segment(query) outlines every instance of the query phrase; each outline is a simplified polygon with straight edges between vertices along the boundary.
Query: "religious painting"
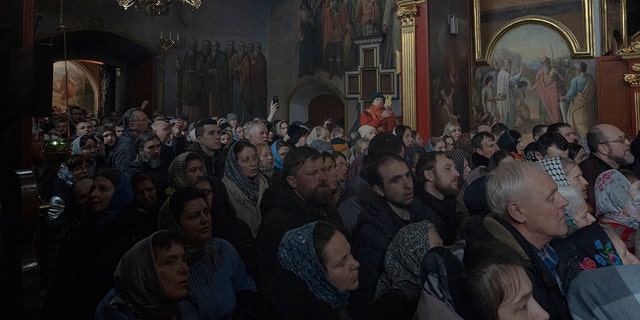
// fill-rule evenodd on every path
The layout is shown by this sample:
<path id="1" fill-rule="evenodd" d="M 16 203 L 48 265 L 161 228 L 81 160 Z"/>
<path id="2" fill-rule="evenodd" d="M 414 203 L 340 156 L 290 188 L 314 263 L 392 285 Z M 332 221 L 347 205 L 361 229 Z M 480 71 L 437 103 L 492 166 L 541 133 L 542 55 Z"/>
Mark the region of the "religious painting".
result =
<path id="1" fill-rule="evenodd" d="M 298 10 L 295 35 L 297 40 L 299 56 L 298 67 L 298 77 L 318 75 L 325 76 L 329 79 L 337 78 L 342 79 L 345 75 L 345 71 L 356 70 L 360 63 L 357 42 L 376 43 L 380 45 L 380 60 L 374 63 L 383 69 L 393 69 L 396 65 L 396 52 L 400 46 L 400 22 L 396 15 L 397 7 L 397 0 L 301 0 Z"/>
<path id="2" fill-rule="evenodd" d="M 575 59 L 566 40 L 558 31 L 543 24 L 523 24 L 509 30 L 498 40 L 489 57 L 490 66 L 476 67 L 473 88 L 474 100 L 475 122 L 490 124 L 501 122 L 509 127 L 522 133 L 529 133 L 536 124 L 549 124 L 559 122 L 569 122 L 576 130 L 576 134 L 584 138 L 589 127 L 595 124 L 597 112 L 596 106 L 595 65 L 593 60 Z"/>
<path id="3" fill-rule="evenodd" d="M 430 2 L 429 19 L 429 60 L 431 85 L 430 112 L 430 136 L 442 136 L 445 125 L 451 120 L 459 123 L 465 132 L 470 130 L 472 124 L 471 119 L 469 92 L 470 66 L 464 61 L 469 61 L 470 43 L 469 37 L 468 7 L 466 0 L 434 0 Z M 449 15 L 456 16 L 457 29 L 456 33 L 452 33 L 449 24 Z"/>
<path id="4" fill-rule="evenodd" d="M 595 47 L 593 36 L 594 28 L 592 21 L 593 13 L 593 1 L 585 0 L 474 0 L 474 20 L 475 58 L 477 62 L 482 63 L 488 62 L 489 52 L 505 31 L 520 23 L 539 21 L 548 23 L 555 26 L 568 42 L 573 57 L 594 57 Z"/>
<path id="5" fill-rule="evenodd" d="M 95 112 L 98 104 L 98 85 L 89 72 L 81 63 L 74 61 L 58 61 L 53 64 L 52 108 L 53 113 L 66 113 L 67 107 L 78 106 L 89 112 Z"/>

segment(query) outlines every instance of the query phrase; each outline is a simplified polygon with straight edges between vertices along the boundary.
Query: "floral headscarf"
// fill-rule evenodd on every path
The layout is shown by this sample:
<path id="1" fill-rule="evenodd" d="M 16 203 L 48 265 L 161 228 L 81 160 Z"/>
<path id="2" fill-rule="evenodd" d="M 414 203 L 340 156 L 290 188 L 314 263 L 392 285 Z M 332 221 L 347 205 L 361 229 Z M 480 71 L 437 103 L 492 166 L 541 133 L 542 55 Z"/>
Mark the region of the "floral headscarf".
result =
<path id="1" fill-rule="evenodd" d="M 596 212 L 598 217 L 605 217 L 626 226 L 637 230 L 640 222 L 640 193 L 633 184 L 632 186 L 624 175 L 615 169 L 611 169 L 604 172 L 599 175 L 595 184 Z"/>
<path id="2" fill-rule="evenodd" d="M 592 270 L 598 268 L 623 264 L 620 257 L 607 234 L 601 225 L 597 223 L 580 228 L 567 237 L 567 240 L 571 242 L 575 247 L 575 252 L 578 258 L 580 268 L 584 270 Z"/>
<path id="3" fill-rule="evenodd" d="M 334 309 L 339 309 L 343 307 L 348 303 L 349 293 L 342 293 L 329 281 L 323 267 L 320 263 L 314 248 L 313 239 L 314 230 L 317 222 L 312 222 L 301 227 L 287 231 L 284 235 L 280 243 L 278 250 L 278 258 L 281 266 L 290 271 L 305 282 L 310 290 L 317 299 L 327 302 Z"/>
<path id="4" fill-rule="evenodd" d="M 169 166 L 168 171 L 168 176 L 169 184 L 174 188 L 181 188 L 189 186 L 186 179 L 186 174 L 187 158 L 196 158 L 202 161 L 203 165 L 206 163 L 203 161 L 201 156 L 194 152 L 187 151 L 176 156 Z"/>

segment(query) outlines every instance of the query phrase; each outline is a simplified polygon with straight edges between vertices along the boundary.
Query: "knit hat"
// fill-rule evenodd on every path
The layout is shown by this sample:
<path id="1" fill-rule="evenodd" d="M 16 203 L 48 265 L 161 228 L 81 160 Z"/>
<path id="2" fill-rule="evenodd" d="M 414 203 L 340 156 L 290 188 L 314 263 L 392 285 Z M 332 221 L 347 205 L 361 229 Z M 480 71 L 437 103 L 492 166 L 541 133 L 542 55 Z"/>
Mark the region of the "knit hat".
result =
<path id="1" fill-rule="evenodd" d="M 330 140 L 334 151 L 342 152 L 347 149 L 349 148 L 349 146 L 346 140 L 342 138 L 334 138 Z"/>
<path id="2" fill-rule="evenodd" d="M 287 133 L 290 138 L 289 141 L 291 145 L 295 145 L 298 141 L 301 138 L 306 135 L 309 135 L 309 131 L 305 128 L 301 126 L 294 124 L 293 124 L 289 126 Z"/>
<path id="3" fill-rule="evenodd" d="M 236 114 L 234 113 L 228 113 L 226 117 L 226 118 L 228 121 L 237 120 L 238 118 Z"/>
<path id="4" fill-rule="evenodd" d="M 384 100 L 385 98 L 382 93 L 378 92 L 374 92 L 370 97 L 370 102 L 373 103 L 373 102 L 376 98 L 380 98 Z"/>
<path id="5" fill-rule="evenodd" d="M 358 133 L 359 133 L 361 138 L 364 138 L 371 130 L 375 131 L 377 130 L 373 127 L 369 125 L 363 125 L 358 128 Z"/>

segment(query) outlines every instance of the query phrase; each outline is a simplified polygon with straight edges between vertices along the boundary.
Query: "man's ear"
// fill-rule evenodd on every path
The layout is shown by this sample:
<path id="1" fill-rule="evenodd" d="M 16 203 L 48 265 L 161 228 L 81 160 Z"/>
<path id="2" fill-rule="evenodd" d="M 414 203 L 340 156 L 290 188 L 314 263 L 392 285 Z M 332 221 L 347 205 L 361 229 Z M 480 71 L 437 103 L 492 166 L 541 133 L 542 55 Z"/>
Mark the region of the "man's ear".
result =
<path id="1" fill-rule="evenodd" d="M 372 187 L 374 191 L 375 192 L 380 196 L 384 197 L 385 196 L 383 188 L 378 185 L 373 185 Z"/>
<path id="2" fill-rule="evenodd" d="M 519 223 L 523 223 L 526 222 L 526 218 L 524 214 L 521 210 L 520 206 L 517 202 L 513 201 L 510 201 L 507 205 L 507 206 L 506 210 L 509 217 L 514 221 Z"/>
<path id="3" fill-rule="evenodd" d="M 286 176 L 286 180 L 288 184 L 289 184 L 291 188 L 296 189 L 297 187 L 297 182 L 295 178 L 296 177 L 290 176 Z"/>
<path id="4" fill-rule="evenodd" d="M 482 149 L 480 148 L 474 148 L 474 152 L 480 155 L 482 155 Z"/>
<path id="5" fill-rule="evenodd" d="M 426 181 L 430 182 L 434 180 L 434 175 L 432 171 L 433 170 L 424 170 L 423 174 Z"/>
<path id="6" fill-rule="evenodd" d="M 196 136 L 196 142 L 198 143 L 202 143 L 202 136 L 198 136 L 197 138 Z"/>
<path id="7" fill-rule="evenodd" d="M 608 145 L 604 143 L 598 145 L 598 151 L 603 154 L 608 155 L 610 151 L 610 149 Z"/>

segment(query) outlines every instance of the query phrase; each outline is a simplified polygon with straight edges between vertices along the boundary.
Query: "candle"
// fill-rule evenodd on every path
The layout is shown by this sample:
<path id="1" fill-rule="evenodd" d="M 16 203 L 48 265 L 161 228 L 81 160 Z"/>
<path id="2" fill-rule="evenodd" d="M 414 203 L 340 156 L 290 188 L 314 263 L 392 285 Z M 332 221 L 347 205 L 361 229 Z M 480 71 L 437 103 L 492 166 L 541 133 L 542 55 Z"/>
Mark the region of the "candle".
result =
<path id="1" fill-rule="evenodd" d="M 179 41 L 179 33 L 177 33 L 177 36 L 176 41 Z"/>
<path id="2" fill-rule="evenodd" d="M 169 40 L 172 40 L 172 34 L 170 30 L 169 35 Z"/>
<path id="3" fill-rule="evenodd" d="M 163 33 L 161 30 L 160 37 L 161 41 L 163 38 Z"/>

